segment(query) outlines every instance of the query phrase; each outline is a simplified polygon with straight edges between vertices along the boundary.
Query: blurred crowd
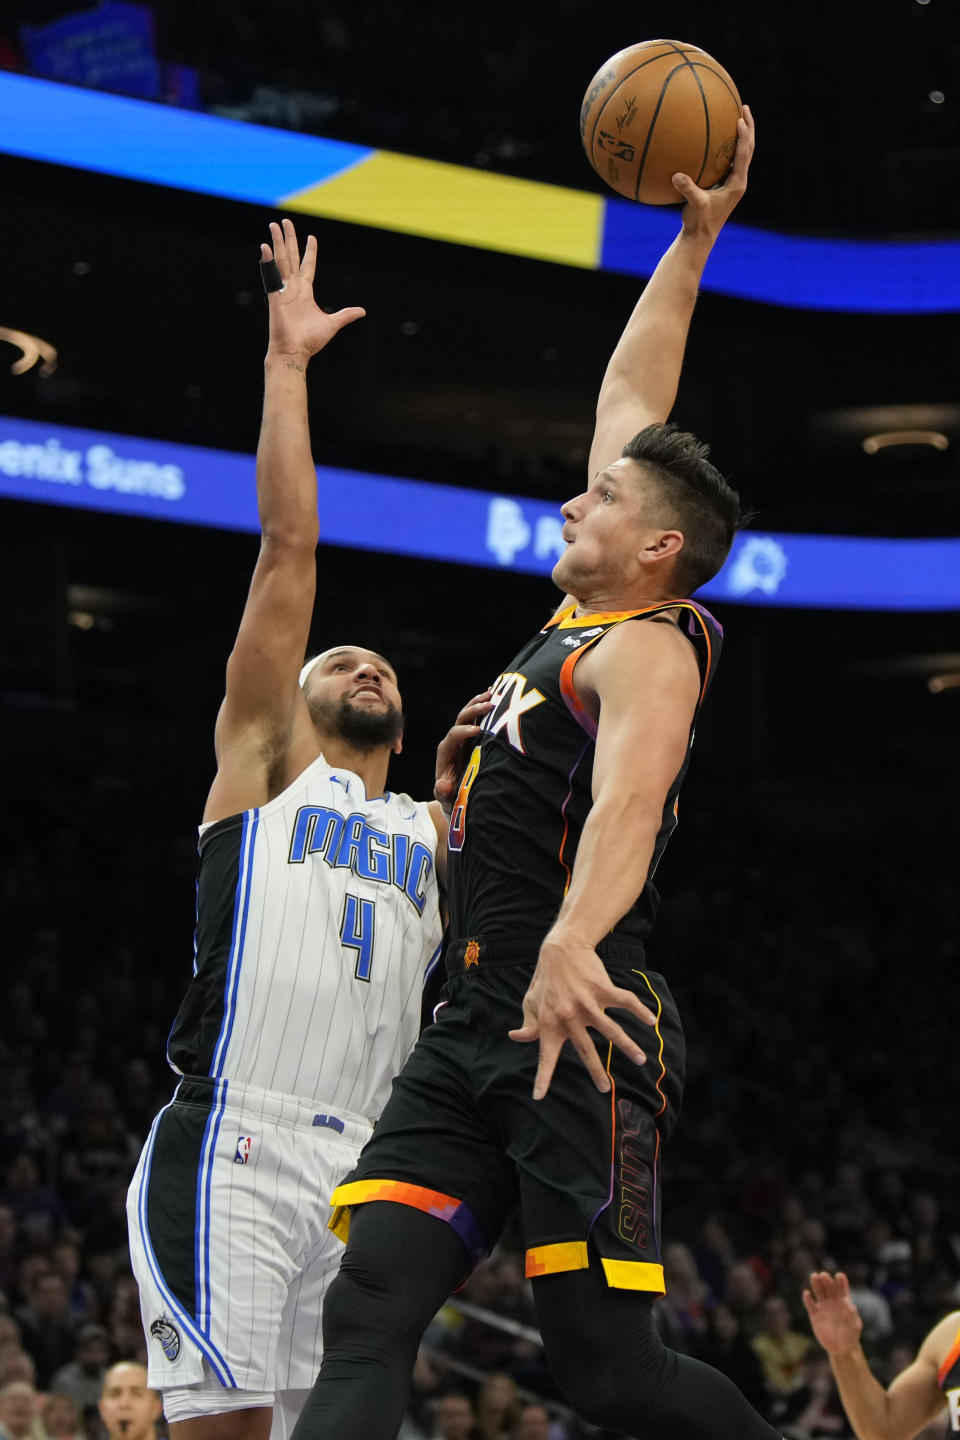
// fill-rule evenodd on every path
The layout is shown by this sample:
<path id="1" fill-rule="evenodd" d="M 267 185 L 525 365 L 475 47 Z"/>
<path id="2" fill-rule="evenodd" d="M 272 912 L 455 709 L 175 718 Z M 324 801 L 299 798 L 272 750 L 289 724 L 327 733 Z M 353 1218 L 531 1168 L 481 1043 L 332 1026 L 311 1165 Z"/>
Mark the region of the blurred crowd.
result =
<path id="1" fill-rule="evenodd" d="M 824 1355 L 811 1337 L 800 1297 L 811 1270 L 840 1266 L 849 1274 L 875 1371 L 887 1381 L 904 1366 L 931 1325 L 960 1301 L 960 1216 L 954 1102 L 947 1069 L 954 1026 L 942 983 L 955 967 L 960 929 L 948 862 L 875 844 L 807 846 L 716 793 L 692 812 L 689 832 L 663 870 L 664 904 L 650 964 L 668 973 L 688 1031 L 688 1079 L 684 1113 L 666 1157 L 663 1236 L 667 1293 L 656 1309 L 666 1342 L 721 1367 L 790 1438 L 849 1435 Z M 31 1401 L 49 1436 L 97 1435 L 95 1403 L 107 1362 L 144 1355 L 136 1290 L 126 1254 L 125 1189 L 150 1120 L 172 1089 L 163 1046 L 191 961 L 193 833 L 207 739 L 182 728 L 177 749 L 160 728 L 73 714 L 25 727 L 16 715 L 3 739 L 11 767 L 6 858 L 1 876 L 7 960 L 0 1027 L 0 1408 Z M 511 1232 L 430 1327 L 421 1356 L 404 1440 L 580 1440 L 544 1362 L 517 1232 Z"/>

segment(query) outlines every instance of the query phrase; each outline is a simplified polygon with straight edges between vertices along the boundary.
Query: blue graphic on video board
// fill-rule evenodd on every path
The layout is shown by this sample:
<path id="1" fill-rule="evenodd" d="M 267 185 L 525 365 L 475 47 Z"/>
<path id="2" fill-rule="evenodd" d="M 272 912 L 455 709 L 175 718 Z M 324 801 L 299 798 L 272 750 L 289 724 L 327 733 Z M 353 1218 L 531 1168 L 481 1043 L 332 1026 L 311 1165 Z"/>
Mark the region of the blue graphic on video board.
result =
<path id="1" fill-rule="evenodd" d="M 253 456 L 0 417 L 0 497 L 256 533 L 259 529 L 255 500 L 255 464 Z M 321 543 L 548 576 L 564 546 L 559 504 L 330 467 L 317 467 Z M 739 534 L 724 569 L 698 593 L 703 599 L 760 605 L 889 610 L 960 610 L 960 539 L 880 539 L 757 532 Z"/>

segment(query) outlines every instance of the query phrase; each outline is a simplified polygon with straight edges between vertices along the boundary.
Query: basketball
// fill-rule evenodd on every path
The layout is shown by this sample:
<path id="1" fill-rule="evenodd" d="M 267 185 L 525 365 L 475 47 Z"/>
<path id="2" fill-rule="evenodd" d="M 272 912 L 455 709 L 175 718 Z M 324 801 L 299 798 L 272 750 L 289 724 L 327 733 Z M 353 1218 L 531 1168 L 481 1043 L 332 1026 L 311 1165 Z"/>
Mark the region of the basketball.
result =
<path id="1" fill-rule="evenodd" d="M 599 177 L 623 197 L 655 205 L 680 203 L 681 198 L 670 180 L 680 170 L 705 189 L 724 179 L 733 160 L 742 101 L 730 75 L 703 49 L 683 42 L 661 39 L 641 42 L 617 52 L 601 67 L 587 88 L 580 113 L 580 133 L 588 159 Z"/>

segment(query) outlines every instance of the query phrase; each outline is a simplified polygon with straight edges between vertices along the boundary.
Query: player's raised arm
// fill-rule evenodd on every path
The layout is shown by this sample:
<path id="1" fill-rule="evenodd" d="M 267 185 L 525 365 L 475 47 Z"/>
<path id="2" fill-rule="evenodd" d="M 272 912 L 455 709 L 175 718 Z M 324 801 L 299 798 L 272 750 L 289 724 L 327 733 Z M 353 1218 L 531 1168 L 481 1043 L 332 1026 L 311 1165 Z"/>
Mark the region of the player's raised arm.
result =
<path id="1" fill-rule="evenodd" d="M 675 400 L 687 337 L 703 271 L 717 236 L 746 189 L 747 174 L 754 147 L 754 124 L 748 107 L 744 106 L 733 165 L 723 184 L 711 190 L 701 190 L 688 175 L 674 176 L 674 185 L 684 203 L 682 229 L 657 266 L 633 312 L 607 366 L 599 394 L 594 437 L 588 464 L 588 481 L 619 457 L 624 445 L 647 424 L 667 421 Z"/>
<path id="2" fill-rule="evenodd" d="M 298 678 L 310 629 L 315 593 L 315 554 L 318 537 L 317 488 L 309 435 L 306 382 L 307 363 L 347 324 L 366 313 L 357 307 L 327 314 L 316 304 L 313 289 L 317 250 L 315 237 L 308 238 L 301 262 L 293 223 L 270 224 L 271 244 L 261 246 L 261 261 L 268 290 L 269 339 L 265 363 L 264 407 L 257 457 L 257 497 L 262 536 L 260 551 L 235 644 L 227 664 L 226 693 L 216 726 L 217 776 L 209 794 L 204 819 L 213 820 L 266 801 L 272 789 L 282 788 L 281 765 L 297 724 L 310 725 Z"/>
<path id="3" fill-rule="evenodd" d="M 820 1272 L 811 1275 L 810 1288 L 802 1295 L 815 1337 L 827 1352 L 843 1406 L 858 1440 L 909 1440 L 941 1413 L 945 1398 L 938 1384 L 938 1367 L 949 1350 L 959 1326 L 956 1312 L 942 1320 L 928 1335 L 914 1361 L 885 1389 L 872 1373 L 859 1341 L 863 1323 L 852 1301 L 846 1275 Z"/>

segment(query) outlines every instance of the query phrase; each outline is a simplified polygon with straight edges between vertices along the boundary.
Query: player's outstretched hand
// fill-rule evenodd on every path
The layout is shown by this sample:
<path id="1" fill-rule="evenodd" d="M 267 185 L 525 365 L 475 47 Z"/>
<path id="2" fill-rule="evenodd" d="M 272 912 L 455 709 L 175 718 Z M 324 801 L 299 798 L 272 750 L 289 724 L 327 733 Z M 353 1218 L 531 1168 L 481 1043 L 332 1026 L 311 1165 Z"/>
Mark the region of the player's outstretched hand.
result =
<path id="1" fill-rule="evenodd" d="M 674 187 L 686 203 L 682 213 L 684 232 L 693 236 L 707 236 L 712 239 L 716 236 L 746 190 L 748 172 L 755 146 L 755 126 L 749 107 L 744 105 L 742 115 L 738 122 L 738 135 L 732 167 L 722 183 L 710 189 L 700 189 L 688 175 L 677 173 L 672 178 Z"/>
<path id="2" fill-rule="evenodd" d="M 643 1050 L 606 1011 L 611 1008 L 629 1011 L 646 1025 L 654 1028 L 657 1017 L 634 993 L 616 986 L 597 953 L 587 945 L 572 945 L 548 936 L 542 945 L 533 978 L 523 1000 L 523 1026 L 509 1032 L 510 1039 L 523 1043 L 540 1039 L 539 1061 L 532 1097 L 541 1100 L 548 1091 L 562 1047 L 570 1039 L 599 1091 L 606 1093 L 610 1088 L 610 1079 L 590 1030 L 595 1030 L 638 1064 L 647 1060 Z"/>
<path id="3" fill-rule="evenodd" d="M 269 322 L 269 348 L 274 353 L 308 358 L 321 350 L 341 328 L 366 314 L 361 307 L 347 307 L 329 315 L 317 305 L 313 291 L 317 254 L 317 243 L 313 234 L 308 237 L 301 262 L 295 229 L 291 221 L 285 218 L 281 225 L 270 223 L 271 244 L 261 244 L 261 263 L 275 261 L 284 287 L 268 294 Z"/>
<path id="4" fill-rule="evenodd" d="M 481 731 L 481 721 L 492 707 L 492 692 L 488 689 L 474 697 L 460 710 L 454 724 L 439 745 L 436 760 L 434 795 L 445 815 L 449 818 L 456 795 L 456 791 L 468 759 L 469 748 L 477 744 Z"/>
<path id="5" fill-rule="evenodd" d="M 829 1354 L 841 1354 L 851 1351 L 859 1342 L 862 1330 L 862 1320 L 850 1296 L 849 1280 L 842 1271 L 833 1276 L 827 1272 L 816 1272 L 810 1276 L 810 1288 L 803 1292 L 803 1302 L 808 1314 L 815 1337 Z"/>

